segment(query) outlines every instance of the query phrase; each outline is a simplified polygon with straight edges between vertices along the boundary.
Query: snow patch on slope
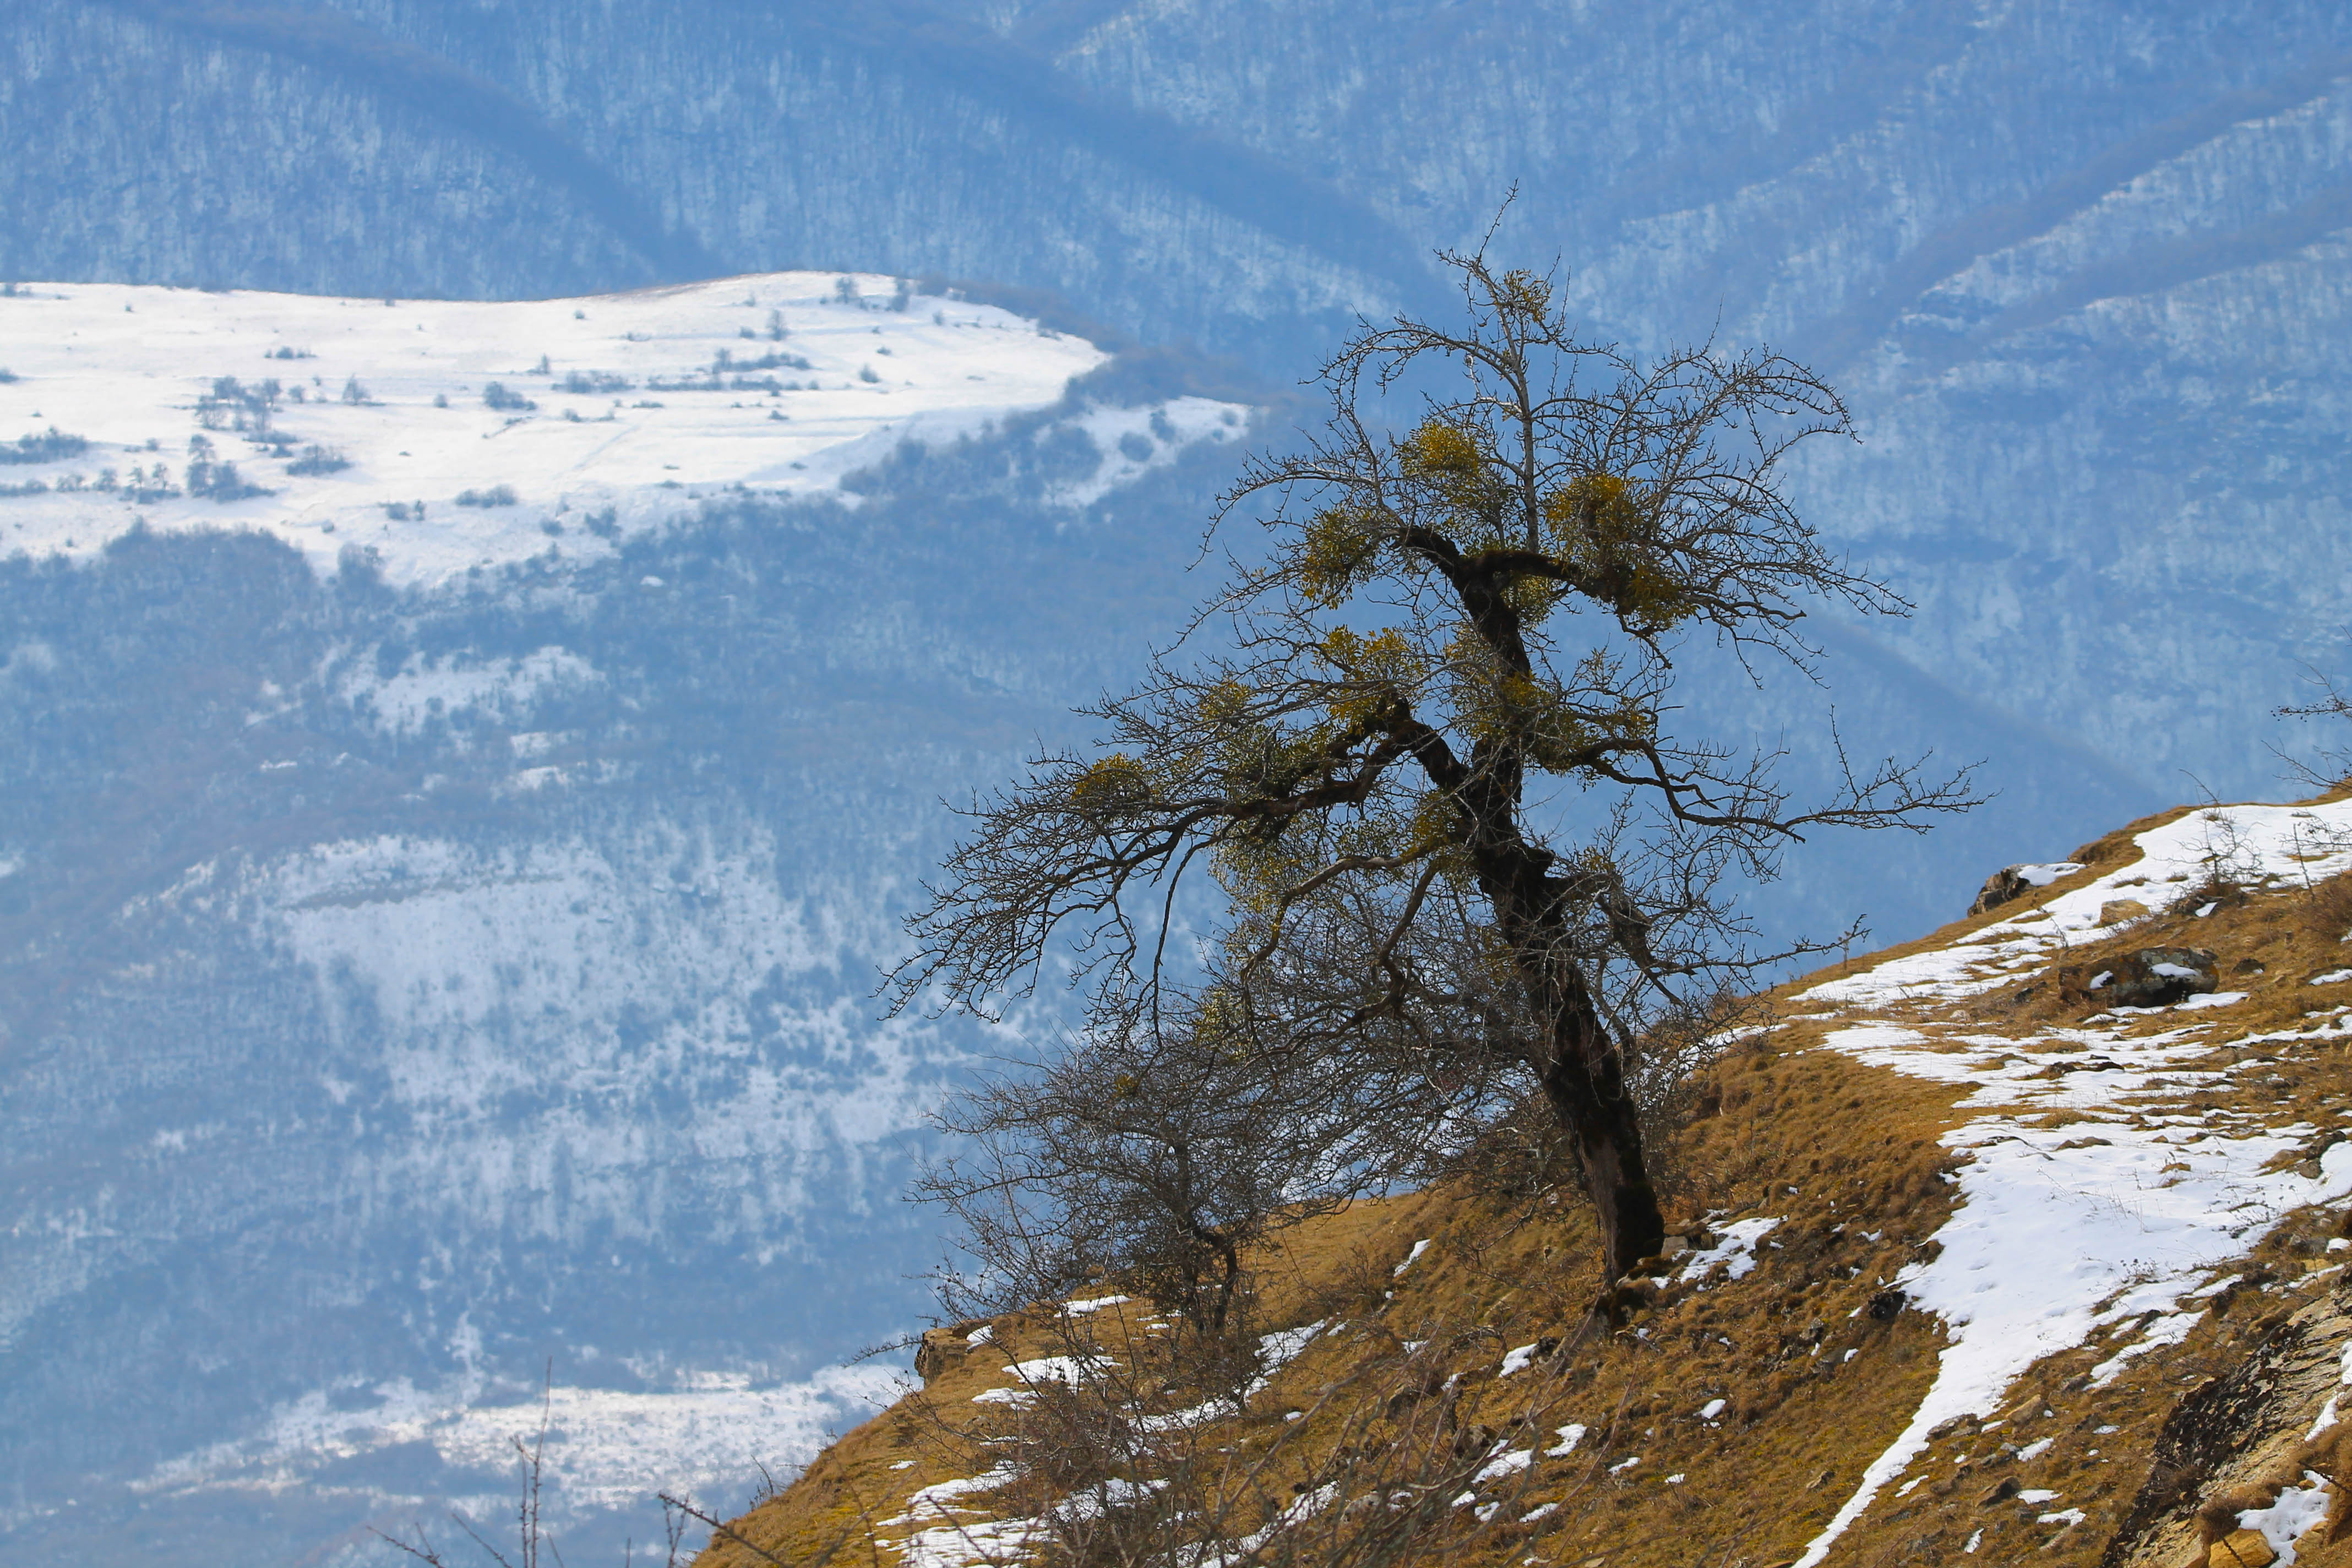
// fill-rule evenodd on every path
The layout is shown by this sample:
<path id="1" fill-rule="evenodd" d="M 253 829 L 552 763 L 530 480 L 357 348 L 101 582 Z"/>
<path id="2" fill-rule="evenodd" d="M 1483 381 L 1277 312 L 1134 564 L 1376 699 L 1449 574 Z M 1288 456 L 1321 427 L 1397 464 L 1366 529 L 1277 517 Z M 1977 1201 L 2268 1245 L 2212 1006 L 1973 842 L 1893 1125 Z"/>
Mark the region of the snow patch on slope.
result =
<path id="1" fill-rule="evenodd" d="M 1171 460 L 1183 448 L 1201 440 L 1223 441 L 1237 436 L 1243 415 L 1234 405 L 1202 397 L 1186 396 L 1150 408 L 1094 408 L 1073 421 L 1103 455 L 1101 465 L 1090 478 L 1049 489 L 1047 500 L 1062 507 L 1085 507 Z"/>
<path id="2" fill-rule="evenodd" d="M 1946 1146 L 1968 1152 L 1954 1215 L 1936 1234 L 1937 1257 L 1905 1268 L 1895 1283 L 1946 1323 L 1949 1336 L 1930 1390 L 1903 1432 L 1866 1469 L 1858 1488 L 1797 1562 L 1811 1568 L 1948 1418 L 1991 1413 L 2012 1381 L 2037 1362 L 2132 1317 L 2158 1315 L 2094 1374 L 2109 1382 L 2134 1359 L 2179 1338 L 2195 1319 L 2177 1311 L 2220 1264 L 2242 1253 L 2290 1210 L 2352 1195 L 2352 1143 L 2326 1149 L 2315 1175 L 2265 1168 L 2305 1146 L 2315 1129 L 2301 1123 L 2273 1128 L 2226 1109 L 2189 1115 L 2164 1109 L 2201 1086 L 2223 1086 L 2235 1068 L 2206 1063 L 2222 1049 L 2266 1037 L 2223 1038 L 2206 1021 L 2134 1038 L 2121 1023 L 2055 1029 L 2032 1043 L 1872 1019 L 1830 1032 L 1824 1047 L 1911 1077 L 1977 1086 L 1959 1106 L 1982 1113 L 1943 1137 Z M 2243 883 L 2325 877 L 2352 865 L 2352 802 L 2309 807 L 2241 805 L 2204 810 L 2138 836 L 2139 860 L 1951 947 L 1895 960 L 1803 993 L 1798 1002 L 1859 1002 L 1867 1006 L 1958 998 L 2011 981 L 1970 973 L 1983 951 L 2045 952 L 2068 934 L 2096 929 L 2103 902 L 2146 887 L 2181 886 L 2220 868 Z M 2038 1125 L 2053 1110 L 2076 1113 L 2064 1127 Z"/>
<path id="3" fill-rule="evenodd" d="M 366 661 L 343 673 L 335 693 L 341 700 L 372 718 L 379 731 L 404 738 L 415 734 L 432 719 L 470 710 L 506 719 L 520 717 L 543 695 L 565 686 L 584 686 L 603 679 L 589 662 L 569 649 L 550 646 L 525 656 L 476 662 L 461 653 L 432 658 L 414 653 L 388 675 Z"/>
<path id="4" fill-rule="evenodd" d="M 1942 948 L 1905 955 L 1813 987 L 1793 998 L 1793 1005 L 1886 1006 L 1905 1002 L 1958 1001 L 2011 985 L 2017 969 L 2048 961 L 2075 939 L 2110 929 L 2101 916 L 2110 903 L 2133 901 L 2153 910 L 2167 906 L 2219 875 L 2246 883 L 2315 882 L 2352 868 L 2352 800 L 2305 806 L 2238 805 L 2198 810 L 2137 837 L 2140 858 L 2071 891 L 2046 900 Z"/>
<path id="5" fill-rule="evenodd" d="M 730 1195 L 711 1223 L 767 1250 L 790 1249 L 805 1216 L 845 1199 L 839 1185 L 879 1143 L 917 1124 L 946 1052 L 923 1022 L 870 1020 L 861 986 L 890 941 L 877 889 L 786 885 L 787 859 L 766 830 L 737 824 L 726 837 L 655 819 L 624 836 L 471 846 L 433 837 L 379 836 L 318 846 L 256 866 L 202 865 L 160 899 L 198 918 L 243 921 L 315 974 L 331 1015 L 383 1036 L 365 1054 L 385 1077 L 377 1113 L 407 1117 L 424 1135 L 354 1151 L 352 1179 L 420 1202 L 429 1197 L 474 1224 L 553 1224 L 515 1195 L 568 1186 L 573 1229 L 593 1213 L 615 1238 L 653 1239 L 665 1225 L 663 1169 L 688 1158 Z"/>

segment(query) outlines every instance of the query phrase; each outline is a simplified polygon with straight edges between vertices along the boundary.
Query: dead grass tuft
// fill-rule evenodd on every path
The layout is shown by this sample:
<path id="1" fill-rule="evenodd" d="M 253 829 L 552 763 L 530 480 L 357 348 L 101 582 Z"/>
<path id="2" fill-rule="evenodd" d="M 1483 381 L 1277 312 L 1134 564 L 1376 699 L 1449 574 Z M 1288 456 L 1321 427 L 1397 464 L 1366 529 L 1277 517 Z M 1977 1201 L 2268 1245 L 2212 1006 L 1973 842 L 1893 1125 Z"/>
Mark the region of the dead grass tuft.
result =
<path id="1" fill-rule="evenodd" d="M 2319 881 L 2307 893 L 2305 901 L 2314 933 L 2324 941 L 2341 944 L 2352 942 L 2352 874 L 2344 874 Z"/>

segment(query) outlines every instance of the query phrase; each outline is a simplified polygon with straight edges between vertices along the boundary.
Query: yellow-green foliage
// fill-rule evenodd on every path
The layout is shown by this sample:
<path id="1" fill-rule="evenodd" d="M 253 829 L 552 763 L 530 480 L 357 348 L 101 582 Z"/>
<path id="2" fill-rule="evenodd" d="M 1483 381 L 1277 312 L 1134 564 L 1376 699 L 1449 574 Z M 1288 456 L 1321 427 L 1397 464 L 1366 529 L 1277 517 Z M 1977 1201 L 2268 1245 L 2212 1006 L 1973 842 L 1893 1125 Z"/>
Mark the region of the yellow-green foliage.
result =
<path id="1" fill-rule="evenodd" d="M 1576 479 L 1541 499 L 1539 533 L 1544 546 L 1567 575 L 1638 629 L 1652 632 L 1669 630 L 1695 613 L 1690 596 L 1658 542 L 1654 497 L 1637 481 L 1617 474 L 1591 473 Z M 1486 449 L 1486 433 L 1474 426 L 1431 418 L 1395 446 L 1400 476 L 1429 506 L 1417 521 L 1437 529 L 1465 552 L 1517 546 L 1530 542 L 1510 521 L 1515 511 L 1510 474 Z M 1317 512 L 1302 529 L 1296 555 L 1297 582 L 1312 605 L 1337 605 L 1380 574 L 1381 548 L 1392 539 L 1396 521 L 1379 508 L 1350 500 Z M 1541 625 L 1569 590 L 1549 577 L 1530 573 L 1507 584 L 1505 595 L 1525 624 Z M 1530 310 L 1547 301 L 1540 279 L 1507 277 L 1505 289 L 1524 286 Z"/>
<path id="2" fill-rule="evenodd" d="M 1320 829 L 1317 813 L 1276 816 L 1238 822 L 1212 855 L 1213 868 L 1243 912 L 1262 912 L 1276 906 L 1281 889 L 1298 879 L 1309 865 L 1308 848 L 1292 840 L 1302 835 L 1312 838 Z M 1327 725 L 1288 731 L 1276 724 L 1241 722 L 1220 739 L 1223 792 L 1235 800 L 1281 800 L 1315 773 L 1325 761 L 1332 736 Z"/>
<path id="3" fill-rule="evenodd" d="M 1548 578 L 1532 575 L 1523 575 L 1514 579 L 1503 591 L 1503 597 L 1517 615 L 1524 626 L 1539 626 L 1565 596 L 1567 590 L 1560 584 Z"/>
<path id="4" fill-rule="evenodd" d="M 1329 631 L 1319 650 L 1326 662 L 1349 684 L 1331 698 L 1328 710 L 1340 723 L 1351 726 L 1373 718 L 1401 698 L 1407 698 L 1426 674 L 1425 660 L 1400 628 L 1385 628 L 1367 639 L 1343 625 Z"/>
<path id="5" fill-rule="evenodd" d="M 1375 509 L 1345 503 L 1318 511 L 1302 529 L 1297 568 L 1300 588 L 1311 604 L 1337 605 L 1377 574 L 1379 552 L 1388 531 L 1388 520 Z"/>
<path id="6" fill-rule="evenodd" d="M 1195 710 L 1203 727 L 1213 732 L 1244 721 L 1253 694 L 1250 688 L 1237 679 L 1227 678 L 1207 686 L 1195 700 Z"/>
<path id="7" fill-rule="evenodd" d="M 1090 764 L 1072 785 L 1070 792 L 1071 804 L 1080 811 L 1094 816 L 1140 806 L 1150 801 L 1152 793 L 1149 773 L 1142 763 L 1123 753 L 1115 752 Z"/>
<path id="8" fill-rule="evenodd" d="M 1469 842 L 1471 823 L 1450 795 L 1433 788 L 1420 795 L 1406 826 L 1404 855 L 1416 860 L 1433 853 L 1442 856 L 1447 874 L 1457 875 L 1467 869 L 1467 861 L 1457 852 Z"/>
<path id="9" fill-rule="evenodd" d="M 1570 573 L 1596 587 L 1607 603 L 1629 622 L 1648 631 L 1664 631 L 1695 613 L 1684 587 L 1661 557 L 1649 500 L 1634 483 L 1620 476 L 1600 473 L 1581 477 L 1545 498 L 1543 510 L 1549 544 Z"/>
<path id="10" fill-rule="evenodd" d="M 1551 301 L 1549 284 L 1540 276 L 1524 269 L 1511 269 L 1503 275 L 1496 291 L 1496 303 L 1507 311 L 1539 321 L 1549 317 Z"/>
<path id="11" fill-rule="evenodd" d="M 1312 868 L 1314 862 L 1285 839 L 1280 826 L 1271 832 L 1245 834 L 1221 841 L 1212 855 L 1212 869 L 1232 900 L 1237 913 L 1244 917 L 1267 917 L 1276 912 L 1282 904 L 1282 893 Z"/>
<path id="12" fill-rule="evenodd" d="M 1322 726 L 1290 731 L 1271 722 L 1239 727 L 1226 738 L 1222 748 L 1225 791 L 1236 800 L 1281 799 L 1316 771 L 1322 762 L 1329 735 Z"/>
<path id="13" fill-rule="evenodd" d="M 1402 469 L 1408 478 L 1432 482 L 1443 489 L 1471 490 L 1485 475 L 1485 460 L 1473 436 L 1458 426 L 1433 420 L 1424 423 L 1401 445 L 1399 451 Z"/>
<path id="14" fill-rule="evenodd" d="M 1456 544 L 1469 550 L 1502 543 L 1502 518 L 1509 499 L 1509 485 L 1484 452 L 1476 431 L 1431 419 L 1396 447 L 1401 472 L 1408 481 L 1426 490 L 1445 511 L 1443 526 Z"/>
<path id="15" fill-rule="evenodd" d="M 1193 700 L 1200 736 L 1189 765 L 1203 765 L 1221 775 L 1217 785 L 1234 801 L 1280 800 L 1323 766 L 1335 734 L 1327 723 L 1293 729 L 1255 718 L 1249 710 L 1255 694 L 1244 682 L 1228 677 L 1207 687 Z M 1285 847 L 1284 838 L 1299 822 L 1295 816 L 1269 816 L 1236 823 L 1211 858 L 1213 869 L 1243 909 L 1265 908 L 1300 864 L 1298 851 Z"/>
<path id="16" fill-rule="evenodd" d="M 1327 725 L 1293 729 L 1254 716 L 1250 708 L 1256 695 L 1245 683 L 1229 677 L 1206 687 L 1193 700 L 1200 735 L 1196 758 L 1221 773 L 1223 791 L 1234 800 L 1280 799 L 1323 764 L 1333 735 Z M 1279 822 L 1272 824 L 1272 832 L 1280 833 Z"/>
<path id="17" fill-rule="evenodd" d="M 1485 640 L 1466 626 L 1447 647 L 1452 699 L 1461 727 L 1478 739 L 1517 744 L 1531 765 L 1558 774 L 1590 767 L 1596 749 L 1647 739 L 1655 732 L 1655 713 L 1633 697 L 1620 697 L 1607 709 L 1586 708 L 1563 684 L 1543 674 L 1529 675 L 1500 667 Z M 1580 682 L 1588 691 L 1611 692 L 1619 671 L 1597 652 L 1579 668 Z"/>

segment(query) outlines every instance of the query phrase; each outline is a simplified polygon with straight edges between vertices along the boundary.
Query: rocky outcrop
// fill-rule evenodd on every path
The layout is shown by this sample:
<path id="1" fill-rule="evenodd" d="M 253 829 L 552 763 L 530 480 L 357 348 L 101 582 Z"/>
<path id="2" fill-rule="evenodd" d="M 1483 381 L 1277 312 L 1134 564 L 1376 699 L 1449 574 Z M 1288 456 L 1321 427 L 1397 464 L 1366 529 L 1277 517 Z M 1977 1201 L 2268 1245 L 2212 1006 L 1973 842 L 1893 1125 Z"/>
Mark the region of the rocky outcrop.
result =
<path id="1" fill-rule="evenodd" d="M 2101 1560 L 2102 1568 L 2200 1568 L 2207 1563 L 2267 1563 L 2269 1543 L 2259 1528 L 2290 1493 L 2315 1493 L 2317 1481 L 2336 1482 L 2352 1451 L 2352 1428 L 2337 1420 L 2342 1349 L 2352 1330 L 2352 1295 L 2340 1286 L 2281 1322 L 2238 1366 L 2195 1387 L 2176 1405 L 2158 1438 L 2148 1474 Z M 2329 1497 L 2318 1533 L 2301 1542 L 2304 1551 L 2346 1538 L 2348 1521 L 2339 1495 Z M 2319 1507 L 2316 1496 L 2291 1498 L 2287 1506 Z"/>
<path id="2" fill-rule="evenodd" d="M 914 1369 L 927 1385 L 949 1370 L 961 1363 L 973 1348 L 971 1336 L 988 1327 L 988 1320 L 975 1320 L 947 1326 L 936 1327 L 924 1331 L 914 1357 Z"/>
<path id="3" fill-rule="evenodd" d="M 2004 868 L 1988 879 L 1967 912 L 1973 917 L 2011 903 L 2084 867 L 2072 861 L 2048 864 L 2018 864 Z"/>
<path id="4" fill-rule="evenodd" d="M 2218 990 L 2218 957 L 2210 951 L 2198 948 L 2147 947 L 2114 958 L 2084 964 L 2062 966 L 2055 975 L 2062 997 L 2071 1003 L 2085 1003 L 2105 1007 L 2172 1005 L 2192 995 Z"/>

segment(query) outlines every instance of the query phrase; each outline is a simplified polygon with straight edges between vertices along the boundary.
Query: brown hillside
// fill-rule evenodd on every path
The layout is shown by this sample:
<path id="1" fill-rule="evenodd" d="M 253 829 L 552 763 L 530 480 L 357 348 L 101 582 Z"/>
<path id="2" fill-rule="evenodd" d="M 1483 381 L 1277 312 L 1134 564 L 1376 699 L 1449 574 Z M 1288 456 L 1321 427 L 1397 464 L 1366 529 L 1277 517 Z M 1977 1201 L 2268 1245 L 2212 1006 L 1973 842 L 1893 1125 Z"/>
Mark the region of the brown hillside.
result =
<path id="1" fill-rule="evenodd" d="M 2336 1500 L 2352 1425 L 2334 1422 L 2351 1323 L 2352 1142 L 2336 1147 L 2352 1108 L 2352 800 L 2231 808 L 2153 817 L 2077 853 L 2084 868 L 1915 943 L 1813 975 L 1775 994 L 1775 1022 L 1732 1043 L 1658 1154 L 1683 1250 L 1615 1333 L 1584 1324 L 1597 1286 L 1591 1224 L 1575 1199 L 1508 1170 L 1311 1222 L 1256 1262 L 1253 1331 L 1270 1373 L 1245 1404 L 1171 1416 L 1170 1329 L 1143 1301 L 1033 1311 L 929 1335 L 926 1386 L 833 1446 L 793 1486 L 736 1521 L 700 1559 L 704 1568 L 813 1563 L 846 1552 L 877 1568 L 1143 1556 L 1121 1510 L 1223 1521 L 1220 1550 L 1193 1563 L 1449 1561 L 1532 1568 L 2013 1563 L 2169 1568 L 2260 1561 L 2292 1543 L 2305 1565 L 2352 1564 L 2352 1509 Z M 2200 994 L 2149 1008 L 2098 1009 L 2133 953 L 2210 953 Z M 1088 1354 L 1116 1391 L 1108 1427 L 1065 1381 Z"/>

